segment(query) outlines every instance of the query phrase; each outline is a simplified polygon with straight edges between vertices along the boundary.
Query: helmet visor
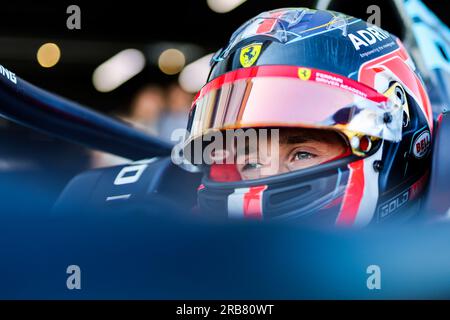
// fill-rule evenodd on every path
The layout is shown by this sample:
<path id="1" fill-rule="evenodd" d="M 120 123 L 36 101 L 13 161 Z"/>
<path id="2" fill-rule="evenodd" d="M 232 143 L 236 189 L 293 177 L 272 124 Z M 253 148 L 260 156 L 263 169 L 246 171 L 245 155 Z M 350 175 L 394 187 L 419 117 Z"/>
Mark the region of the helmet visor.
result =
<path id="1" fill-rule="evenodd" d="M 283 127 L 323 128 L 353 132 L 392 141 L 401 141 L 402 109 L 384 96 L 371 88 L 345 77 L 314 69 L 289 66 L 261 66 L 233 71 L 216 78 L 205 86 L 199 93 L 192 107 L 188 129 L 189 133 L 188 142 L 211 131 L 242 128 Z"/>

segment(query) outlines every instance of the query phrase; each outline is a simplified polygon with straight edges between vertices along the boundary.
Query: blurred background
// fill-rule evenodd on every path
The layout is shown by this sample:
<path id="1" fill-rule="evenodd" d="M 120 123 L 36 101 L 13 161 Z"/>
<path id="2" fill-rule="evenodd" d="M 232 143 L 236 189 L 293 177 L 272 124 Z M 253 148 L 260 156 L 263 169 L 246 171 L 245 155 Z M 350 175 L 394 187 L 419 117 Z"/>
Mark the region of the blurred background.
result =
<path id="1" fill-rule="evenodd" d="M 244 22 L 262 11 L 283 7 L 312 7 L 316 2 L 312 0 L 267 0 L 263 1 L 251 0 L 135 1 L 122 1 L 33 2 L 11 1 L 1 3 L 0 28 L 0 64 L 16 73 L 19 77 L 50 91 L 83 104 L 103 113 L 122 119 L 143 130 L 167 140 L 175 128 L 185 128 L 189 108 L 195 93 L 205 83 L 209 68 L 209 62 L 213 53 L 226 44 L 233 31 Z M 24 178 L 16 188 L 38 188 L 36 184 L 25 186 L 31 174 L 36 177 L 35 181 L 52 181 L 51 187 L 46 189 L 48 199 L 54 199 L 69 180 L 76 174 L 86 169 L 123 163 L 129 160 L 91 150 L 53 138 L 0 119 L 0 182 L 12 175 Z M 66 13 L 68 6 L 77 4 L 81 10 L 81 29 L 68 30 L 66 23 L 71 13 Z M 449 4 L 442 1 L 423 1 L 448 24 Z M 389 30 L 389 21 L 383 19 L 383 11 L 381 18 L 382 26 Z"/>

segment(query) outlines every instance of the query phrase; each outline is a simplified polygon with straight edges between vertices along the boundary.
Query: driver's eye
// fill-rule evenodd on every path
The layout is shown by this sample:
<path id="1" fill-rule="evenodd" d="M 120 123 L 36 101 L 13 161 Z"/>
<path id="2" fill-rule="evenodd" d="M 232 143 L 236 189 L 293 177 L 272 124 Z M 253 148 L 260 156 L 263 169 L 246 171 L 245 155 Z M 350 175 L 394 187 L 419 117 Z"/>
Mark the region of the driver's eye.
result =
<path id="1" fill-rule="evenodd" d="M 253 170 L 260 169 L 262 166 L 262 164 L 258 163 L 248 163 L 243 166 L 242 170 Z"/>
<path id="2" fill-rule="evenodd" d="M 306 160 L 311 159 L 316 157 L 316 155 L 308 152 L 302 151 L 298 152 L 297 151 L 294 155 L 294 160 Z"/>

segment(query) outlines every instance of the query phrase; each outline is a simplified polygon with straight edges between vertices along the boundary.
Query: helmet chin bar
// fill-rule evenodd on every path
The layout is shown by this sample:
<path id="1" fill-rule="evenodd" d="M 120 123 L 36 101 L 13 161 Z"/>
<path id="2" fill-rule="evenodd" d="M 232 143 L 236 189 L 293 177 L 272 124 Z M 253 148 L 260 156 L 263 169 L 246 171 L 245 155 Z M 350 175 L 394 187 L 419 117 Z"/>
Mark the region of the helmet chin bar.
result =
<path id="1" fill-rule="evenodd" d="M 302 222 L 315 223 L 312 213 L 322 212 L 324 217 L 330 220 L 328 225 L 334 225 L 336 219 L 340 209 L 340 204 L 349 179 L 351 165 L 358 162 L 362 158 L 354 154 L 309 168 L 258 179 L 226 182 L 222 181 L 214 181 L 205 173 L 202 182 L 202 187 L 198 192 L 199 205 L 202 211 L 209 216 L 216 215 L 223 218 L 236 216 L 234 212 L 231 216 L 229 211 L 241 206 L 243 199 L 255 197 L 259 197 L 259 205 L 264 219 L 294 219 L 301 218 Z M 365 155 L 369 157 L 378 152 L 382 146 L 381 140 L 377 140 Z M 369 169 L 375 171 L 373 167 Z"/>
<path id="2" fill-rule="evenodd" d="M 250 190 L 264 190 L 264 197 L 260 200 L 265 219 L 288 219 L 303 218 L 316 211 L 326 209 L 337 198 L 343 196 L 349 173 L 348 165 L 360 158 L 352 155 L 334 161 L 305 169 L 259 179 L 225 183 L 212 181 L 206 174 L 201 182 L 203 187 L 198 193 L 199 205 L 203 212 L 209 216 L 213 214 L 219 217 L 226 218 L 230 216 L 230 199 L 233 204 L 239 203 L 240 195 Z M 332 214 L 330 216 L 333 220 L 337 217 Z M 338 208 L 333 208 L 332 211 Z"/>

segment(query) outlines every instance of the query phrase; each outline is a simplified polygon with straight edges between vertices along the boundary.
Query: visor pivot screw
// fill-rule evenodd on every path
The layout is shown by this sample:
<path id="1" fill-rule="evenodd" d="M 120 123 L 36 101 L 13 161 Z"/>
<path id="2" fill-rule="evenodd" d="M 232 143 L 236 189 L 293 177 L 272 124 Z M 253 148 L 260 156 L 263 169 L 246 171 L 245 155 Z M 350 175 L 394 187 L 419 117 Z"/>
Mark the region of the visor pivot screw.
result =
<path id="1" fill-rule="evenodd" d="M 397 98 L 398 99 L 400 104 L 403 105 L 405 102 L 405 97 L 404 93 L 403 88 L 399 87 L 401 86 L 396 86 L 398 87 L 395 87 L 395 94 Z"/>
<path id="2" fill-rule="evenodd" d="M 360 138 L 360 141 L 359 150 L 365 153 L 369 152 L 371 148 L 372 144 L 370 138 L 368 136 L 364 136 Z"/>
<path id="3" fill-rule="evenodd" d="M 360 144 L 360 140 L 359 137 L 355 136 L 354 135 L 351 139 L 350 143 L 352 148 L 355 149 L 359 149 Z"/>
<path id="4" fill-rule="evenodd" d="M 379 160 L 375 160 L 373 164 L 373 169 L 374 167 L 375 172 L 379 172 L 383 170 L 384 166 L 383 162 Z"/>
<path id="5" fill-rule="evenodd" d="M 393 119 L 392 115 L 390 114 L 392 113 L 386 112 L 385 112 L 383 116 L 383 122 L 386 123 L 391 123 Z"/>

